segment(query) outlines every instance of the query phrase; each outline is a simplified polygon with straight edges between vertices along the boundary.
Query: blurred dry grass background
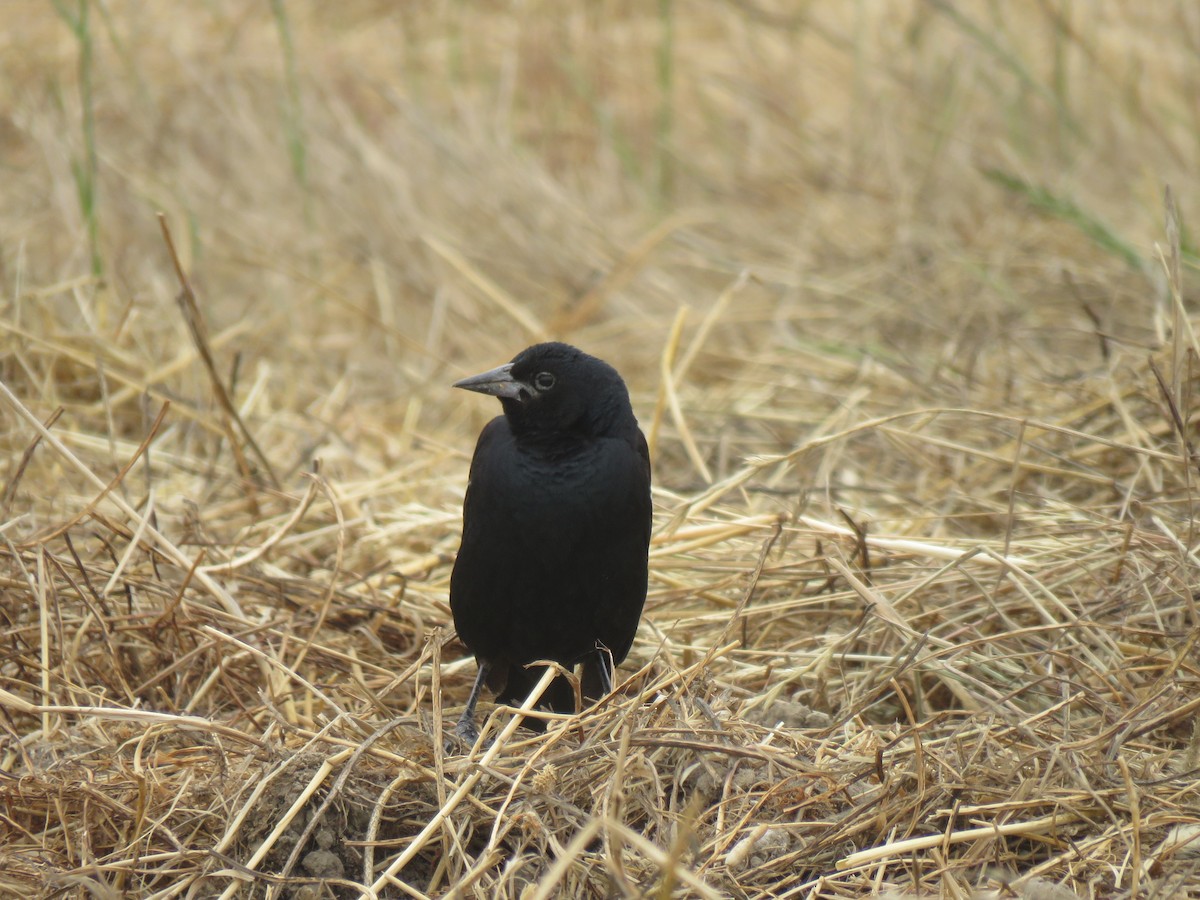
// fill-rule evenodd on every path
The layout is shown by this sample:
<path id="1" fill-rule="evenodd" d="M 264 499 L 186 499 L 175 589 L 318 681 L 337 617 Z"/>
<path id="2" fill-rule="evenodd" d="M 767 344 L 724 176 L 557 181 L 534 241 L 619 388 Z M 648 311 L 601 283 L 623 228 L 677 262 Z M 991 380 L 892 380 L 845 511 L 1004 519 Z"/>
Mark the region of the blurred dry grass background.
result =
<path id="1" fill-rule="evenodd" d="M 412 3 L 58 1 L 0 5 L 0 441 L 0 890 L 15 896 L 335 896 L 492 897 L 1200 896 L 1200 615 L 1197 610 L 1195 250 L 1186 225 L 1200 214 L 1200 8 L 1191 2 L 817 3 L 727 0 Z M 447 754 L 441 728 L 465 698 L 474 667 L 452 635 L 445 597 L 470 449 L 494 407 L 447 385 L 548 335 L 580 345 L 623 371 L 655 451 L 656 528 L 647 616 L 615 697 L 543 737 L 514 732 L 504 709 L 489 719 L 490 748 Z M 158 215 L 170 232 L 195 303 L 185 302 Z"/>

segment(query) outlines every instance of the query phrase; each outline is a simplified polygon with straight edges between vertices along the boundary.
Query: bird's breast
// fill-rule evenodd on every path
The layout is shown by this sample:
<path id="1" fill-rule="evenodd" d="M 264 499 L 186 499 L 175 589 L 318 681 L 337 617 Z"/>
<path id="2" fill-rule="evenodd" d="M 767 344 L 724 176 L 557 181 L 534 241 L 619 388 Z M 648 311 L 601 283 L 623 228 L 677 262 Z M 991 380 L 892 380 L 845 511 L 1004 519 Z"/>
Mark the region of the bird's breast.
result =
<path id="1" fill-rule="evenodd" d="M 502 424 L 495 426 L 476 452 L 464 506 L 463 538 L 451 581 L 451 604 L 458 632 L 472 650 L 483 657 L 521 661 L 543 658 L 574 660 L 593 649 L 599 640 L 622 659 L 635 632 L 646 591 L 650 507 L 648 462 L 637 446 L 622 439 L 604 439 L 553 446 L 522 446 Z"/>

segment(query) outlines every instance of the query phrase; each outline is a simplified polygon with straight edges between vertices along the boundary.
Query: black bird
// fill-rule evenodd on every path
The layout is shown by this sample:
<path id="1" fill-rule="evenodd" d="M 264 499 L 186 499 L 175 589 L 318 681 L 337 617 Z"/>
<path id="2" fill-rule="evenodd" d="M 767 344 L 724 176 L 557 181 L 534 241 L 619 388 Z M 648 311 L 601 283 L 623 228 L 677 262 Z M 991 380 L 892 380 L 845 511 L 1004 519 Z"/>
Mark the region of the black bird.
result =
<path id="1" fill-rule="evenodd" d="M 530 662 L 549 659 L 569 668 L 581 663 L 583 696 L 593 700 L 611 691 L 611 666 L 622 662 L 631 647 L 645 600 L 652 512 L 648 447 L 633 413 L 626 385 L 614 367 L 564 343 L 541 343 L 523 350 L 508 364 L 457 382 L 453 386 L 499 397 L 504 412 L 482 429 L 472 460 L 463 511 L 463 537 L 451 577 L 450 602 L 457 633 L 476 658 L 479 672 L 455 732 L 472 743 L 479 734 L 474 722 L 475 705 L 484 682 L 498 692 L 497 703 L 521 704 L 542 676 L 543 667 L 525 668 Z M 574 690 L 561 676 L 546 691 L 541 702 L 557 712 L 575 712 Z M 527 727 L 545 727 L 526 718 Z"/>

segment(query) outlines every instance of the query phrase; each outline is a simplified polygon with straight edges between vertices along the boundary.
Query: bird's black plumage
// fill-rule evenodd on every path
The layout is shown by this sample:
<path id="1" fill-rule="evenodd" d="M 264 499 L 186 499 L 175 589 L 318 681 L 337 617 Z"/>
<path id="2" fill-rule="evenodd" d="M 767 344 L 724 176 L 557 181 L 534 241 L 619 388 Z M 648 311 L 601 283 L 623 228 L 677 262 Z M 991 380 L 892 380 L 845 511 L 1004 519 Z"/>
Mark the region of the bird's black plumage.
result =
<path id="1" fill-rule="evenodd" d="M 610 365 L 563 343 L 540 343 L 519 353 L 510 364 L 458 382 L 454 386 L 498 396 L 504 413 L 484 426 L 474 452 L 463 510 L 463 538 L 451 577 L 450 602 L 458 635 L 476 657 L 480 673 L 458 727 L 459 735 L 474 739 L 474 703 L 485 680 L 498 693 L 497 702 L 520 704 L 543 673 L 524 666 L 537 660 L 553 660 L 567 667 L 582 663 L 583 695 L 594 700 L 611 688 L 609 661 L 620 663 L 630 651 L 647 591 L 647 559 L 651 525 L 650 466 L 647 444 L 635 418 L 624 381 Z M 566 679 L 558 678 L 543 697 L 543 703 L 560 712 L 574 712 L 574 692 Z"/>

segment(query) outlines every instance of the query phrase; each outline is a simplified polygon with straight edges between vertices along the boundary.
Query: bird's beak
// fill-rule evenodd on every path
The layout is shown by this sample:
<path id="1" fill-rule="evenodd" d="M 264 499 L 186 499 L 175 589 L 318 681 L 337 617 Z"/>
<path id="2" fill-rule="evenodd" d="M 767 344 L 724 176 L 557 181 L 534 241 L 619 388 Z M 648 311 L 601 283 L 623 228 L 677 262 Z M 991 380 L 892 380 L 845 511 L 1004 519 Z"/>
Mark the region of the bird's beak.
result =
<path id="1" fill-rule="evenodd" d="M 485 372 L 456 381 L 453 385 L 455 387 L 504 398 L 520 399 L 522 392 L 530 393 L 529 388 L 521 382 L 514 379 L 511 374 L 512 362 Z"/>

